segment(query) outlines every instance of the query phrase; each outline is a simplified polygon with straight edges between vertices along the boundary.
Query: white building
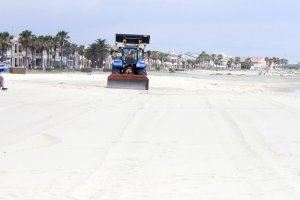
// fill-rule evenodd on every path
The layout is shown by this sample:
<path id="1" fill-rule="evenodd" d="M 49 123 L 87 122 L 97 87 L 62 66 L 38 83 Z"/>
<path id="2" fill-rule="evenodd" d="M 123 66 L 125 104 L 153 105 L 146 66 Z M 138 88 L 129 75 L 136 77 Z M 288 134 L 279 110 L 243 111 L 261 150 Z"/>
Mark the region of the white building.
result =
<path id="1" fill-rule="evenodd" d="M 265 57 L 251 57 L 252 66 L 251 69 L 259 69 L 267 67 L 267 63 L 265 59 Z"/>
<path id="2" fill-rule="evenodd" d="M 23 65 L 23 61 L 24 57 L 21 46 L 18 41 L 18 37 L 14 37 L 12 41 L 12 47 L 9 49 L 7 53 L 7 57 L 10 61 L 12 67 L 18 67 Z"/>

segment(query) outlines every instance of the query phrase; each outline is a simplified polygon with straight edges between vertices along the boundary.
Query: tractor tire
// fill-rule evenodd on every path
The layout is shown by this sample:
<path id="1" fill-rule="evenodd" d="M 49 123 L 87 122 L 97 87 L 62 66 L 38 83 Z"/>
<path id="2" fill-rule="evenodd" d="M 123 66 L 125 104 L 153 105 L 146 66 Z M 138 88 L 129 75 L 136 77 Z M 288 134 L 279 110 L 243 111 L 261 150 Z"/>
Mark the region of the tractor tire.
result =
<path id="1" fill-rule="evenodd" d="M 138 75 L 142 75 L 147 76 L 147 70 L 145 69 L 138 69 Z"/>
<path id="2" fill-rule="evenodd" d="M 112 74 L 121 74 L 121 70 L 122 69 L 118 68 L 113 67 L 112 70 Z"/>

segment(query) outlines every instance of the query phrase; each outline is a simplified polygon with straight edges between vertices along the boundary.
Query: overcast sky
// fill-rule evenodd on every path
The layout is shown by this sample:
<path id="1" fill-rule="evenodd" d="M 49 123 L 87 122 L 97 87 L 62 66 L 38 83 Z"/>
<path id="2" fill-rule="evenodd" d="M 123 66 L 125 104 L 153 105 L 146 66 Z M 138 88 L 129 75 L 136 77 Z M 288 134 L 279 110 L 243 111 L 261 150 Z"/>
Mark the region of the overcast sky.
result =
<path id="1" fill-rule="evenodd" d="M 68 31 L 73 42 L 84 44 L 89 44 L 97 38 L 107 39 L 109 43 L 113 43 L 115 33 L 138 33 L 151 35 L 151 44 L 149 48 L 165 51 L 173 50 L 177 52 L 188 51 L 194 51 L 199 52 L 204 50 L 210 53 L 224 53 L 229 55 L 246 56 L 271 56 L 286 57 L 293 62 L 300 61 L 300 0 L 294 0 L 167 0 L 46 0 L 0 0 L 1 12 L 0 32 L 5 31 L 16 34 L 23 30 L 28 29 L 37 34 L 53 34 L 62 29 Z"/>

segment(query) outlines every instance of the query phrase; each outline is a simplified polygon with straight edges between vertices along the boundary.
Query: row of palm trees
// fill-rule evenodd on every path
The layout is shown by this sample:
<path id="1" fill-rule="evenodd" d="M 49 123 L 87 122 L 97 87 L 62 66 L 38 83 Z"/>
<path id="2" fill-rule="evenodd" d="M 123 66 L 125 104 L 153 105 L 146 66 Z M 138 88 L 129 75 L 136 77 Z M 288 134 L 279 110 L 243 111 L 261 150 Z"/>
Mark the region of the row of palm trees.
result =
<path id="1" fill-rule="evenodd" d="M 63 62 L 65 56 L 69 60 L 73 61 L 73 66 L 75 63 L 75 54 L 77 53 L 80 57 L 79 63 L 83 64 L 85 60 L 91 63 L 91 67 L 98 67 L 102 68 L 105 61 L 109 54 L 110 47 L 106 40 L 101 39 L 97 39 L 94 43 L 90 44 L 87 48 L 83 45 L 78 45 L 74 43 L 70 42 L 70 37 L 68 32 L 62 30 L 58 32 L 55 36 L 47 35 L 36 35 L 31 32 L 33 31 L 25 30 L 19 34 L 18 42 L 21 46 L 25 52 L 25 67 L 31 68 L 33 66 L 37 66 L 37 54 L 41 59 L 38 66 L 44 69 L 49 68 L 56 67 L 63 68 L 68 64 Z M 12 48 L 12 46 L 14 37 L 7 32 L 2 32 L 0 35 L 0 48 L 4 53 L 5 57 L 7 57 L 7 51 Z M 59 53 L 60 59 L 59 64 L 57 64 L 57 52 Z M 46 52 L 47 58 L 45 63 L 43 62 L 44 54 Z"/>
<path id="2" fill-rule="evenodd" d="M 74 43 L 70 42 L 70 38 L 69 33 L 63 30 L 58 32 L 55 36 L 47 35 L 36 35 L 31 32 L 33 31 L 25 30 L 19 34 L 18 40 L 25 52 L 25 67 L 37 66 L 37 53 L 41 59 L 44 55 L 45 52 L 47 56 L 46 63 L 42 61 L 38 65 L 44 69 L 47 67 L 57 67 L 63 68 L 67 64 L 63 62 L 65 56 L 69 60 L 73 60 L 73 66 L 75 62 L 75 53 L 82 57 L 80 61 L 82 64 L 84 57 L 91 62 L 92 67 L 103 67 L 103 61 L 109 56 L 109 46 L 106 41 L 107 40 L 98 39 L 87 48 L 83 45 L 78 45 Z M 206 68 L 216 67 L 218 66 L 225 65 L 229 68 L 242 68 L 249 69 L 253 64 L 251 58 L 243 59 L 243 60 L 239 57 L 230 58 L 225 61 L 223 54 L 209 54 L 204 51 L 194 60 L 189 59 L 182 62 L 183 67 L 194 68 L 198 66 Z M 0 32 L 0 50 L 4 51 L 4 56 L 7 57 L 7 51 L 11 48 L 12 44 L 13 36 L 6 32 Z M 288 59 L 274 57 L 272 58 L 266 57 L 265 60 L 268 67 L 274 67 L 283 66 L 288 64 Z M 148 59 L 159 60 L 163 63 L 170 60 L 169 54 L 158 51 L 152 51 Z M 59 51 L 60 60 L 58 64 L 56 56 Z M 178 60 L 182 60 L 180 55 Z M 31 56 L 28 56 L 30 52 Z"/>
<path id="3" fill-rule="evenodd" d="M 215 66 L 219 66 L 222 64 L 224 64 L 224 56 L 221 54 L 217 54 L 219 55 L 214 54 L 210 55 L 203 51 L 198 57 L 196 60 L 196 63 L 200 64 L 209 65 L 211 62 L 212 61 Z M 237 67 L 240 66 L 241 68 L 248 69 L 253 65 L 252 59 L 249 57 L 243 60 L 242 61 L 241 57 L 234 57 L 228 59 L 226 65 L 229 68 Z M 284 58 L 280 58 L 274 57 L 271 58 L 267 57 L 265 58 L 266 64 L 270 69 L 271 66 L 276 67 L 282 66 L 281 67 L 288 65 L 288 60 Z"/>
<path id="4" fill-rule="evenodd" d="M 202 66 L 206 66 L 210 65 L 211 61 L 214 65 L 215 66 L 221 66 L 223 63 L 224 56 L 221 54 L 210 54 L 212 55 L 207 54 L 204 50 L 197 58 L 196 60 L 196 64 L 201 64 Z"/>
<path id="5" fill-rule="evenodd" d="M 226 66 L 229 69 L 249 69 L 254 65 L 253 61 L 250 57 L 246 58 L 237 57 L 225 58 L 224 55 L 220 54 L 209 54 L 204 51 L 199 55 L 199 56 L 194 59 L 190 59 L 184 60 L 180 54 L 177 59 L 181 62 L 178 66 L 178 62 L 177 65 L 178 68 L 180 64 L 184 69 L 185 68 L 214 68 L 222 66 Z M 288 64 L 288 60 L 284 58 L 280 58 L 274 57 L 271 58 L 267 57 L 265 58 L 266 66 L 270 68 L 283 67 L 287 65 Z M 162 52 L 156 51 L 152 51 L 151 54 L 150 59 L 155 60 L 159 60 L 162 64 L 165 62 L 170 62 L 170 58 L 168 54 Z"/>
<path id="6" fill-rule="evenodd" d="M 226 63 L 224 60 L 224 56 L 221 54 L 213 54 L 209 55 L 204 50 L 197 58 L 193 59 L 191 59 L 183 60 L 181 55 L 178 56 L 178 58 L 182 63 L 182 67 L 187 68 L 195 68 L 196 66 L 209 68 L 209 67 L 213 67 L 220 66 Z M 151 54 L 150 59 L 155 60 L 159 60 L 163 63 L 165 61 L 171 61 L 169 57 L 169 54 L 157 51 L 152 51 Z M 227 67 L 229 68 L 233 68 L 234 66 L 238 66 L 242 63 L 240 57 L 234 57 L 236 58 L 231 58 L 227 61 Z M 243 61 L 248 63 L 252 61 L 251 60 L 250 58 L 245 61 Z"/>
<path id="7" fill-rule="evenodd" d="M 97 39 L 94 43 L 90 44 L 83 52 L 84 55 L 86 59 L 88 59 L 91 63 L 91 67 L 96 68 L 103 68 L 104 66 L 104 61 L 108 58 L 110 50 L 110 46 L 109 45 L 105 39 Z M 110 63 L 105 63 L 108 64 Z"/>
<path id="8" fill-rule="evenodd" d="M 25 48 L 26 55 L 25 56 L 26 62 L 25 67 L 29 67 L 33 65 L 36 66 L 36 55 L 38 51 L 42 59 L 44 56 L 44 52 L 46 52 L 47 56 L 46 66 L 42 61 L 39 65 L 44 69 L 47 67 L 53 67 L 56 63 L 57 50 L 59 49 L 60 59 L 59 67 L 62 68 L 67 64 L 62 62 L 65 55 L 69 59 L 74 58 L 76 50 L 80 54 L 85 47 L 81 45 L 81 47 L 69 41 L 70 38 L 69 33 L 63 30 L 58 32 L 55 36 L 47 35 L 34 35 L 30 30 L 25 30 L 19 34 L 19 42 L 23 48 Z M 31 51 L 31 57 L 28 56 L 29 50 Z"/>
<path id="9" fill-rule="evenodd" d="M 19 43 L 25 51 L 25 67 L 29 68 L 33 66 L 37 66 L 37 53 L 42 60 L 45 52 L 47 56 L 46 63 L 41 61 L 39 66 L 44 69 L 47 67 L 56 67 L 57 63 L 56 60 L 57 52 L 59 52 L 60 57 L 60 61 L 58 66 L 61 68 L 67 64 L 63 62 L 63 57 L 67 57 L 67 60 L 73 60 L 73 65 L 75 58 L 75 51 L 81 56 L 85 55 L 84 54 L 85 46 L 72 43 L 68 40 L 70 39 L 69 33 L 63 30 L 58 32 L 55 36 L 47 35 L 36 35 L 31 32 L 33 31 L 25 30 L 20 33 L 18 39 Z M 12 46 L 12 41 L 14 37 L 7 32 L 0 32 L 0 48 L 4 53 L 5 57 L 7 57 L 7 52 Z M 31 56 L 28 56 L 30 52 Z"/>
<path id="10" fill-rule="evenodd" d="M 158 60 L 162 62 L 166 61 L 168 58 L 168 54 L 163 52 L 157 51 L 151 51 L 151 54 L 149 55 L 149 59 L 156 60 Z"/>
<path id="11" fill-rule="evenodd" d="M 269 58 L 270 57 L 265 57 L 265 61 L 266 61 L 268 67 L 271 67 L 273 65 L 274 67 L 278 67 L 280 66 L 282 67 L 288 65 L 288 60 L 284 58 L 279 58 L 275 57 Z"/>

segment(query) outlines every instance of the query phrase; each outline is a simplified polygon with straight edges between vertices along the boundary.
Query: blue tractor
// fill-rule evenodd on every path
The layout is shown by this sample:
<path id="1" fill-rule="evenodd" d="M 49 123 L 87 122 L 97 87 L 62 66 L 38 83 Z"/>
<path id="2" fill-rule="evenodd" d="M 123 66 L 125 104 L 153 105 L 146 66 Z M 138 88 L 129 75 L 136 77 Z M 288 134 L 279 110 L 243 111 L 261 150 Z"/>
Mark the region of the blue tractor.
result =
<path id="1" fill-rule="evenodd" d="M 114 48 L 111 52 L 111 54 L 114 60 L 112 64 L 112 74 L 108 77 L 108 81 L 107 86 L 111 88 L 121 88 L 140 89 L 144 89 L 148 90 L 149 86 L 149 80 L 147 77 L 147 63 L 145 60 L 145 55 L 151 53 L 145 52 L 146 44 L 150 44 L 150 35 L 118 34 L 116 34 L 116 44 Z"/>

